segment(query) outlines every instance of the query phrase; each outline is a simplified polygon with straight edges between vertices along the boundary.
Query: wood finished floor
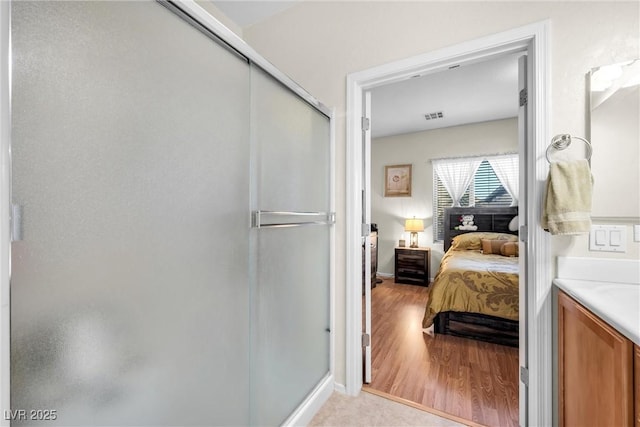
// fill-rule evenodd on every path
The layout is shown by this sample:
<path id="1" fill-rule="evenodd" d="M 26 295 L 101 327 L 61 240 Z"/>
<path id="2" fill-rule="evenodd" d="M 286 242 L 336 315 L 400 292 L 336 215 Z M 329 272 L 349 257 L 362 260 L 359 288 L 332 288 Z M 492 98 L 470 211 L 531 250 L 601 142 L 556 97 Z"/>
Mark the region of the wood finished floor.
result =
<path id="1" fill-rule="evenodd" d="M 428 295 L 428 288 L 413 285 L 395 284 L 392 279 L 386 279 L 372 291 L 372 379 L 371 388 L 486 426 L 518 426 L 518 349 L 504 346 L 444 335 L 431 336 L 423 333 L 421 323 Z"/>

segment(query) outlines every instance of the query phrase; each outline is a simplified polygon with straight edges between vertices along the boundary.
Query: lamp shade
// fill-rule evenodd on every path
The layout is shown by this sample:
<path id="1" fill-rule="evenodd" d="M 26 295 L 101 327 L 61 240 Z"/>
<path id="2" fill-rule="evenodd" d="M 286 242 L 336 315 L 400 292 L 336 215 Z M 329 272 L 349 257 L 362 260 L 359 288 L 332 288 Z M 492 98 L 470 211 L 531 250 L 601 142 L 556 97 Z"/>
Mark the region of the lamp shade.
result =
<path id="1" fill-rule="evenodd" d="M 405 224 L 405 231 L 410 232 L 423 232 L 424 230 L 424 223 L 422 219 L 418 219 L 415 218 L 411 219 L 406 219 Z"/>

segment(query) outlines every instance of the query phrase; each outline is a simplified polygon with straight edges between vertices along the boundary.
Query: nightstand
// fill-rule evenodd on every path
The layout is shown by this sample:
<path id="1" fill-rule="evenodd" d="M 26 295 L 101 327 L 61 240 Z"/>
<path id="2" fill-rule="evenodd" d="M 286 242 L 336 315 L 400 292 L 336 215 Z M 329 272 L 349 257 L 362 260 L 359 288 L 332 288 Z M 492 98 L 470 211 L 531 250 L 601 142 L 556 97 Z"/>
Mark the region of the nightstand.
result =
<path id="1" fill-rule="evenodd" d="M 428 286 L 430 282 L 429 278 L 430 268 L 430 248 L 424 247 L 415 248 L 401 247 L 395 247 L 395 283 L 411 284 L 423 286 Z"/>

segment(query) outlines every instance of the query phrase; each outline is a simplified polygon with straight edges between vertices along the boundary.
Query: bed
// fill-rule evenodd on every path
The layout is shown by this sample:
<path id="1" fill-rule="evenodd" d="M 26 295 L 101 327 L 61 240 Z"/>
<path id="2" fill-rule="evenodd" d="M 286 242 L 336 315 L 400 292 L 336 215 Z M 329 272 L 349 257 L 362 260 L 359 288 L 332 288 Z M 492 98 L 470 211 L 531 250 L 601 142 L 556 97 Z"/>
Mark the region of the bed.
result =
<path id="1" fill-rule="evenodd" d="M 509 231 L 509 224 L 517 214 L 517 207 L 499 208 L 450 208 L 445 211 L 444 232 L 444 256 L 431 288 L 423 320 L 423 328 L 434 326 L 435 334 L 448 334 L 511 346 L 518 346 L 519 287 L 517 247 L 517 231 Z M 477 230 L 459 230 L 462 215 L 472 215 Z"/>

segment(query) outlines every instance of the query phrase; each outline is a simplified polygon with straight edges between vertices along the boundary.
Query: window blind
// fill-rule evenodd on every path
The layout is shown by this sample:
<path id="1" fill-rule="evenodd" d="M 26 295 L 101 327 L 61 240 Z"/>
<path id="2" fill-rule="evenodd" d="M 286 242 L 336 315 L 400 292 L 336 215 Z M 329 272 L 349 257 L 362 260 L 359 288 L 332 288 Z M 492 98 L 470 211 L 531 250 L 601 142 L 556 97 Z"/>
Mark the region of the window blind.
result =
<path id="1" fill-rule="evenodd" d="M 501 183 L 490 163 L 488 159 L 484 159 L 477 170 L 472 181 L 461 200 L 460 205 L 464 207 L 473 206 L 483 207 L 492 206 L 510 206 L 513 201 L 511 196 Z M 445 209 L 453 206 L 453 201 L 442 181 L 434 169 L 433 183 L 434 182 L 433 200 L 434 214 L 434 241 L 442 241 L 444 238 L 444 215 Z M 515 162 L 515 170 L 510 172 L 517 176 L 518 172 L 517 162 Z"/>

